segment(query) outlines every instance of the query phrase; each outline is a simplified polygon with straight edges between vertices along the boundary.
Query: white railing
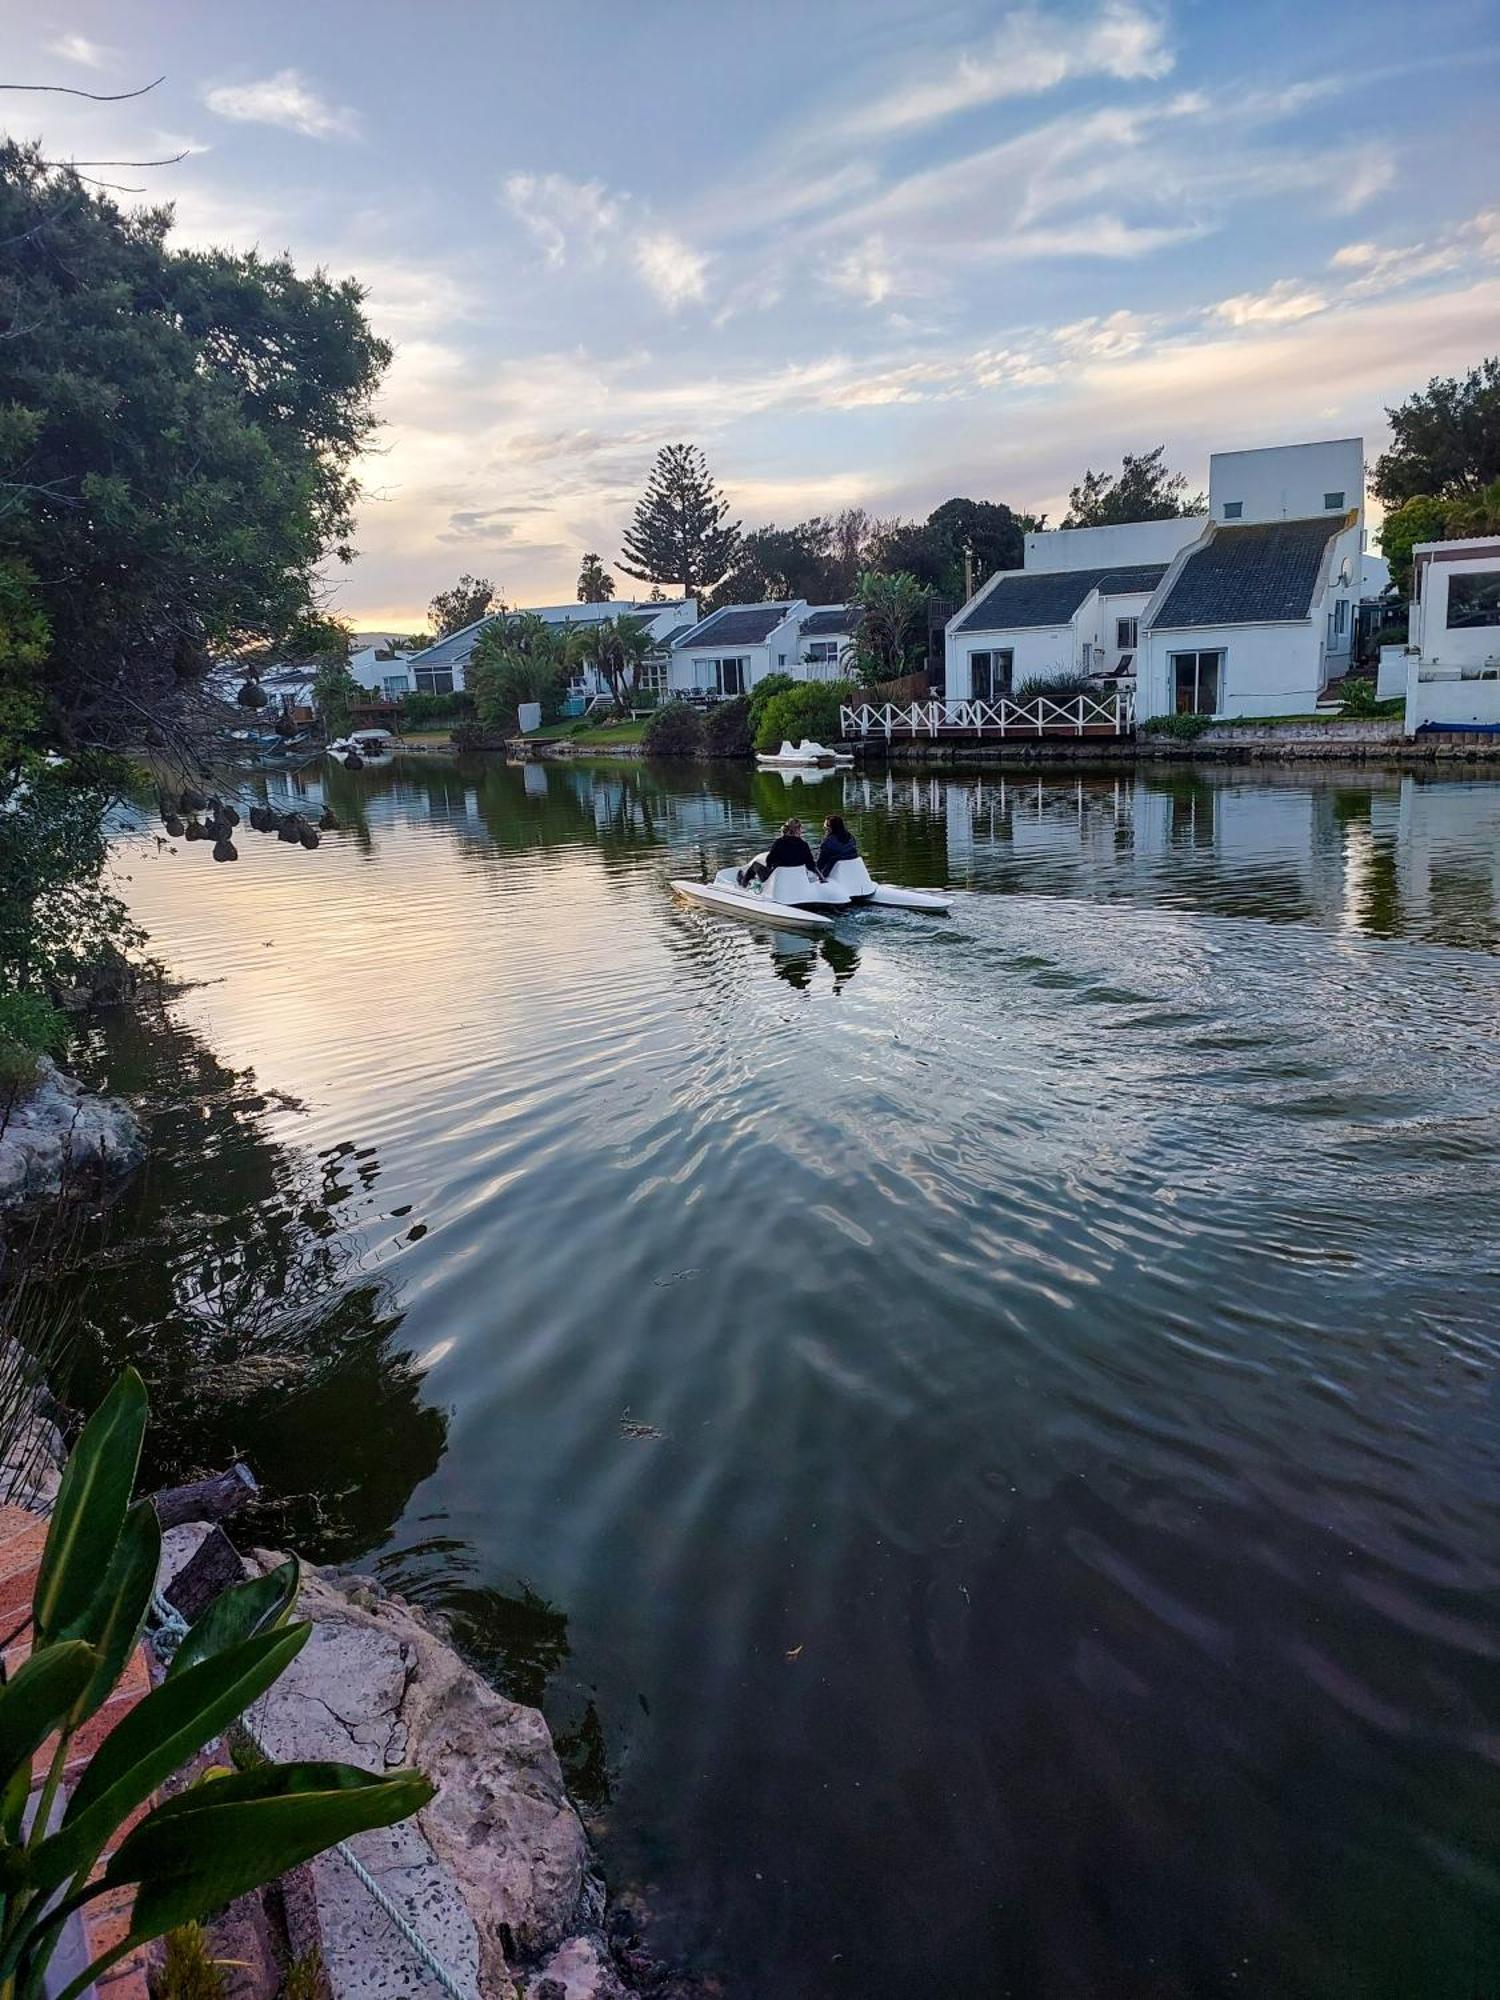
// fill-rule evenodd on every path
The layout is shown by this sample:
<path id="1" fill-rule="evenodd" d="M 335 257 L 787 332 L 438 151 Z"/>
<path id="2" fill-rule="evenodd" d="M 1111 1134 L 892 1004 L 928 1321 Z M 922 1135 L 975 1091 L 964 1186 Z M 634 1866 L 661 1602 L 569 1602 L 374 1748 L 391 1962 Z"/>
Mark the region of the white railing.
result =
<path id="1" fill-rule="evenodd" d="M 846 737 L 939 735 L 946 730 L 1002 736 L 1082 734 L 1105 730 L 1120 736 L 1134 731 L 1134 688 L 1126 683 L 1107 690 L 1057 699 L 1043 697 L 1020 703 L 1004 697 L 993 701 L 972 700 L 918 702 L 908 705 L 880 704 L 843 705 L 840 710 L 841 734 Z"/>

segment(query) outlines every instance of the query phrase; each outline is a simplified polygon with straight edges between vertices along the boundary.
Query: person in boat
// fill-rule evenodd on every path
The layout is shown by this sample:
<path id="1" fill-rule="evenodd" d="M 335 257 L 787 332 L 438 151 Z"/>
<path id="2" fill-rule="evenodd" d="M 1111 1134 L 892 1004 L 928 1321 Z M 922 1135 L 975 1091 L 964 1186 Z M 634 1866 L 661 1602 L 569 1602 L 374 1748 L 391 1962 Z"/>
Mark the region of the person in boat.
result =
<path id="1" fill-rule="evenodd" d="M 826 880 L 837 862 L 856 860 L 859 852 L 857 844 L 841 815 L 833 814 L 825 818 L 822 841 L 816 862 L 817 871 Z"/>
<path id="2" fill-rule="evenodd" d="M 792 817 L 784 823 L 780 833 L 762 858 L 752 862 L 738 873 L 738 884 L 743 888 L 754 882 L 767 880 L 773 871 L 781 867 L 804 867 L 816 874 L 818 870 L 817 862 L 803 834 L 802 822 Z"/>

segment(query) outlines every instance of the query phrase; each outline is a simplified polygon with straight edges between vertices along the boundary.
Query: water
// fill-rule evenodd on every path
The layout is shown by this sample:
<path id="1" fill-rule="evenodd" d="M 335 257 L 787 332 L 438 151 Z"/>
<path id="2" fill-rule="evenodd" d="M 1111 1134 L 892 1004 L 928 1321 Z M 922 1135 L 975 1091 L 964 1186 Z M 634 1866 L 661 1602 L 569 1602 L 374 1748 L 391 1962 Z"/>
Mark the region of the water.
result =
<path id="1" fill-rule="evenodd" d="M 276 1494 L 260 1528 L 453 1611 L 466 1647 L 504 1687 L 547 1705 L 612 1878 L 655 1911 L 654 1943 L 743 1996 L 1472 1996 L 1500 1983 L 1500 1414 L 1496 1403 L 1500 786 L 1359 775 L 879 780 L 417 764 L 327 780 L 345 824 L 314 856 L 246 833 L 238 869 L 126 845 L 127 894 L 169 966 L 197 980 L 170 1032 L 124 1024 L 91 1052 L 97 1067 L 154 1093 L 157 1163 L 119 1208 L 84 1304 L 99 1352 L 136 1354 L 152 1379 L 160 1473 L 249 1451 Z M 809 818 L 844 807 L 878 875 L 960 888 L 949 920 L 864 912 L 824 942 L 783 941 L 675 904 L 666 880 L 749 853 L 793 800 Z"/>

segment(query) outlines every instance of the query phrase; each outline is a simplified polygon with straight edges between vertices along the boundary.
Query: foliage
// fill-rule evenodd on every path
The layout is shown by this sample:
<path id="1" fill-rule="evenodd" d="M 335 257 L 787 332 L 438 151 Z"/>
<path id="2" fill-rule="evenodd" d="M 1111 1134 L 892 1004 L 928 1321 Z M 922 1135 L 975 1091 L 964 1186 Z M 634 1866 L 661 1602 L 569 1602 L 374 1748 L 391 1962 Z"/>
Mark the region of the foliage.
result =
<path id="1" fill-rule="evenodd" d="M 1376 682 L 1372 679 L 1360 676 L 1349 676 L 1344 680 L 1341 691 L 1342 714 L 1351 718 L 1368 718 L 1378 714 L 1381 706 L 1376 693 Z"/>
<path id="2" fill-rule="evenodd" d="M 472 717 L 475 711 L 475 699 L 472 692 L 465 691 L 440 694 L 415 691 L 403 696 L 400 705 L 400 722 L 404 729 L 419 729 L 446 722 L 455 722 Z"/>
<path id="3" fill-rule="evenodd" d="M 765 675 L 754 684 L 748 696 L 752 729 L 757 725 L 762 711 L 773 697 L 801 685 L 794 676 L 783 672 L 772 672 Z"/>
<path id="4" fill-rule="evenodd" d="M 37 1052 L 0 1034 L 0 1118 L 17 1100 L 27 1096 L 37 1083 L 40 1073 L 40 1059 Z"/>
<path id="5" fill-rule="evenodd" d="M 224 2000 L 228 1992 L 227 1970 L 210 1954 L 206 1935 L 200 1924 L 192 1922 L 167 1933 L 163 1961 L 155 1981 L 155 2000 Z"/>
<path id="6" fill-rule="evenodd" d="M 354 704 L 365 699 L 365 694 L 353 677 L 346 660 L 328 659 L 318 666 L 313 682 L 313 699 L 326 731 L 331 736 L 342 736 L 350 725 Z"/>
<path id="7" fill-rule="evenodd" d="M 720 580 L 733 564 L 739 544 L 739 523 L 728 521 L 729 505 L 710 475 L 705 458 L 697 447 L 675 443 L 658 451 L 647 484 L 623 540 L 623 555 L 618 565 L 627 575 L 659 584 L 677 582 L 687 597 Z"/>
<path id="8" fill-rule="evenodd" d="M 1075 700 L 1081 695 L 1099 694 L 1100 688 L 1086 673 L 1060 670 L 1053 673 L 1028 677 L 1015 689 L 1012 699 L 1018 702 L 1034 702 L 1038 700 L 1060 701 Z"/>
<path id="9" fill-rule="evenodd" d="M 1393 442 L 1376 463 L 1372 484 L 1376 495 L 1391 510 L 1425 495 L 1476 495 L 1500 478 L 1500 356 L 1490 356 L 1462 377 L 1433 378 L 1425 389 L 1388 410 Z"/>
<path id="10" fill-rule="evenodd" d="M 1088 469 L 1082 482 L 1070 490 L 1068 513 L 1062 524 L 1066 529 L 1182 517 L 1203 512 L 1206 503 L 1203 494 L 1188 496 L 1187 476 L 1168 471 L 1164 464 L 1165 445 L 1160 445 L 1142 454 L 1124 454 L 1118 475 Z"/>
<path id="11" fill-rule="evenodd" d="M 926 652 L 927 589 L 908 572 L 888 574 L 867 571 L 860 578 L 854 595 L 860 614 L 851 650 L 854 672 L 865 687 L 900 678 L 915 669 Z"/>
<path id="12" fill-rule="evenodd" d="M 753 749 L 752 704 L 748 695 L 718 703 L 708 712 L 703 725 L 703 753 L 711 758 L 738 758 L 750 756 Z"/>
<path id="13" fill-rule="evenodd" d="M 36 734 L 44 711 L 37 675 L 49 651 L 51 627 L 38 598 L 35 575 L 27 563 L 0 557 L 0 771 L 12 769 Z"/>
<path id="14" fill-rule="evenodd" d="M 511 733 L 519 727 L 518 706 L 532 701 L 540 704 L 543 723 L 555 721 L 560 713 L 568 675 L 579 654 L 579 634 L 551 625 L 533 613 L 515 612 L 498 615 L 481 633 L 469 660 L 468 675 L 478 718 L 487 728 Z"/>
<path id="15" fill-rule="evenodd" d="M 476 623 L 489 611 L 495 599 L 495 586 L 491 580 L 464 573 L 450 589 L 436 593 L 429 602 L 429 613 L 439 639 Z"/>
<path id="16" fill-rule="evenodd" d="M 37 1053 L 55 1052 L 62 1044 L 66 1031 L 64 1019 L 60 1012 L 39 993 L 24 991 L 0 991 L 0 1043 L 7 1042 Z"/>
<path id="17" fill-rule="evenodd" d="M 755 732 L 755 748 L 760 751 L 775 751 L 784 739 L 797 743 L 805 737 L 828 743 L 836 741 L 840 734 L 839 708 L 854 698 L 857 690 L 853 682 L 799 683 L 770 699 L 762 708 Z"/>
<path id="18" fill-rule="evenodd" d="M 651 648 L 648 620 L 623 615 L 601 621 L 589 632 L 576 635 L 581 656 L 590 661 L 609 687 L 617 708 L 628 707 L 644 661 Z"/>
<path id="19" fill-rule="evenodd" d="M 1206 714 L 1190 712 L 1153 716 L 1144 723 L 1145 734 L 1187 741 L 1196 740 L 1214 725 L 1216 718 Z"/>
<path id="20" fill-rule="evenodd" d="M 701 754 L 703 747 L 703 726 L 697 711 L 683 701 L 669 701 L 662 704 L 648 719 L 642 737 L 643 746 L 648 755 L 666 758 L 691 758 Z"/>
<path id="21" fill-rule="evenodd" d="M 67 1916 L 114 1888 L 134 1886 L 129 1929 L 64 1989 L 60 2000 L 74 2000 L 108 1967 L 141 1943 L 192 1922 L 355 1833 L 401 1820 L 426 1803 L 433 1789 L 416 1771 L 379 1775 L 336 1763 L 259 1764 L 251 1770 L 207 1775 L 134 1818 L 165 1782 L 226 1731 L 270 1688 L 308 1640 L 311 1625 L 289 1623 L 298 1583 L 296 1562 L 224 1592 L 188 1632 L 166 1676 L 106 1736 L 73 1784 L 60 1820 L 54 1815 L 61 1781 L 80 1732 L 110 1699 L 144 1628 L 160 1561 L 161 1531 L 149 1500 L 130 1503 L 148 1415 L 141 1377 L 127 1369 L 87 1424 L 63 1472 L 31 1600 L 31 1656 L 0 1686 L 0 1876 L 6 1890 L 0 1924 L 0 1991 L 17 1997 L 38 1994 Z M 39 1753 L 50 1750 L 30 1831 L 23 1820 Z M 100 1857 L 116 1839 L 120 1841 L 101 1870 Z"/>
<path id="22" fill-rule="evenodd" d="M 390 351 L 369 329 L 356 283 L 298 274 L 287 257 L 169 249 L 170 209 L 125 212 L 68 168 L 49 165 L 35 145 L 0 144 L 0 241 L 5 242 L 5 340 L 0 346 L 0 478 L 8 498 L 0 529 L 0 561 L 11 580 L 31 570 L 31 646 L 43 632 L 46 651 L 34 684 L 42 700 L 37 740 L 64 748 L 127 744 L 178 727 L 213 654 L 254 641 L 277 645 L 311 610 L 325 557 L 347 559 L 358 490 L 353 468 L 374 427 L 372 398 Z"/>
<path id="23" fill-rule="evenodd" d="M 577 585 L 577 600 L 586 604 L 608 601 L 614 598 L 616 589 L 614 580 L 597 553 L 590 552 L 583 555 Z"/>
<path id="24" fill-rule="evenodd" d="M 1416 494 L 1387 514 L 1380 529 L 1382 552 L 1390 565 L 1392 584 L 1407 598 L 1413 586 L 1414 547 L 1421 542 L 1481 536 L 1500 531 L 1500 476 L 1475 493 L 1457 490 L 1436 498 L 1430 494 Z"/>
<path id="25" fill-rule="evenodd" d="M 279 2000 L 322 2000 L 327 1988 L 327 1978 L 319 1948 L 315 1945 L 309 1952 L 293 1960 L 287 1970 Z"/>
<path id="26" fill-rule="evenodd" d="M 91 966 L 145 941 L 102 878 L 108 852 L 103 819 L 113 797 L 106 770 L 79 765 L 58 768 L 38 767 L 0 784 L 0 989 L 37 991 L 52 981 L 69 985 Z"/>
<path id="27" fill-rule="evenodd" d="M 1371 634 L 1370 645 L 1377 653 L 1381 647 L 1393 645 L 1406 645 L 1409 640 L 1409 628 L 1406 620 L 1400 619 L 1380 626 Z"/>

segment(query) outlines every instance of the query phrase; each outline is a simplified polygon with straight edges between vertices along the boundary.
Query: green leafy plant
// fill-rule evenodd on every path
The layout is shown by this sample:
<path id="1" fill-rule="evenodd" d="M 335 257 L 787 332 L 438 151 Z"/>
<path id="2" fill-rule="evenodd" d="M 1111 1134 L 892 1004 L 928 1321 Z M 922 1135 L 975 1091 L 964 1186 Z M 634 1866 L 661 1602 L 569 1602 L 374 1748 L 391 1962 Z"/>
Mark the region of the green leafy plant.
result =
<path id="1" fill-rule="evenodd" d="M 1216 717 L 1198 712 L 1154 716 L 1145 722 L 1144 731 L 1148 735 L 1187 741 L 1194 741 L 1215 725 Z"/>
<path id="2" fill-rule="evenodd" d="M 199 1923 L 190 1923 L 167 1933 L 164 1957 L 155 1985 L 156 2000 L 223 2000 L 229 1989 L 225 1968 L 212 1957 L 204 1931 Z"/>
<path id="3" fill-rule="evenodd" d="M 656 709 L 648 719 L 642 737 L 643 747 L 648 755 L 666 758 L 691 758 L 701 754 L 703 746 L 703 725 L 698 713 L 685 702 L 671 701 Z"/>
<path id="4" fill-rule="evenodd" d="M 421 729 L 433 724 L 454 722 L 473 717 L 475 710 L 474 696 L 466 691 L 441 694 L 412 692 L 403 696 L 400 707 L 400 724 L 405 729 Z"/>
<path id="5" fill-rule="evenodd" d="M 1350 718 L 1367 718 L 1377 715 L 1380 706 L 1374 681 L 1368 678 L 1352 676 L 1344 681 L 1341 693 L 1342 714 Z"/>
<path id="6" fill-rule="evenodd" d="M 708 713 L 703 726 L 703 751 L 710 758 L 748 757 L 753 748 L 751 699 L 743 696 L 719 704 Z"/>
<path id="7" fill-rule="evenodd" d="M 167 1781 L 234 1724 L 269 1689 L 309 1639 L 311 1624 L 290 1622 L 299 1580 L 295 1561 L 222 1593 L 189 1629 L 163 1681 L 119 1721 L 83 1768 L 59 1816 L 58 1797 L 75 1737 L 109 1699 L 144 1628 L 160 1561 L 161 1531 L 149 1500 L 131 1501 L 148 1414 L 145 1387 L 135 1370 L 125 1370 L 86 1426 L 62 1475 L 32 1598 L 30 1657 L 0 1685 L 0 2000 L 37 2000 L 66 1919 L 112 1888 L 135 1887 L 129 1930 L 60 1991 L 59 2000 L 75 2000 L 107 1968 L 141 1943 L 191 1923 L 351 1835 L 405 1818 L 433 1796 L 429 1782 L 412 1770 L 382 1776 L 334 1763 L 269 1763 L 203 1778 L 155 1804 L 109 1852 L 122 1827 Z M 27 1805 L 40 1774 L 39 1797 L 27 1831 Z M 33 1766 L 48 1741 L 55 1745 L 41 1774 Z"/>
<path id="8" fill-rule="evenodd" d="M 794 689 L 800 684 L 793 675 L 781 672 L 773 672 L 764 676 L 754 684 L 748 696 L 752 729 L 756 728 L 767 704 L 776 696 Z"/>
<path id="9" fill-rule="evenodd" d="M 900 678 L 920 666 L 926 650 L 928 589 L 909 573 L 868 571 L 859 576 L 854 598 L 860 610 L 853 643 L 845 651 L 845 659 L 863 685 L 869 687 Z"/>
<path id="10" fill-rule="evenodd" d="M 1081 695 L 1097 695 L 1103 691 L 1085 674 L 1068 671 L 1059 671 L 1049 675 L 1033 676 L 1021 682 L 1011 698 L 1018 702 L 1034 702 L 1040 699 L 1063 701 L 1075 700 Z"/>
<path id="11" fill-rule="evenodd" d="M 763 707 L 755 733 L 755 748 L 762 751 L 775 751 L 784 738 L 796 743 L 804 736 L 826 742 L 836 741 L 840 733 L 839 707 L 856 699 L 858 691 L 851 682 L 799 683 L 775 696 Z"/>

